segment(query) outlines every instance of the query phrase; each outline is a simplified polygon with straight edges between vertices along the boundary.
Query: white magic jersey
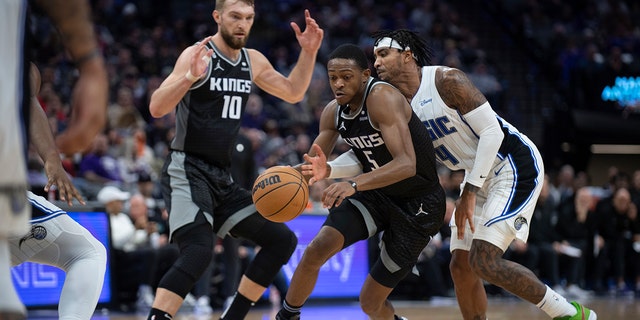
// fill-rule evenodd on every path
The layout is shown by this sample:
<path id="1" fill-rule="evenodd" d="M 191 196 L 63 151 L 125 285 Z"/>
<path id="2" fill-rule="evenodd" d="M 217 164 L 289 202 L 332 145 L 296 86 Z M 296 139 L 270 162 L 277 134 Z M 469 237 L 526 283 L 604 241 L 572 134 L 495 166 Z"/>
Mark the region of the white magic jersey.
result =
<path id="1" fill-rule="evenodd" d="M 442 99 L 437 90 L 435 83 L 435 76 L 438 66 L 428 66 L 422 68 L 422 80 L 418 91 L 411 102 L 412 108 L 428 129 L 432 138 L 437 160 L 452 170 L 464 169 L 469 173 L 473 167 L 479 142 L 479 137 L 466 122 L 463 115 L 456 110 L 447 106 Z M 507 132 L 520 135 L 517 129 L 502 119 L 496 114 L 504 132 L 506 126 Z M 495 159 L 492 167 L 498 164 L 501 160 L 498 155 L 494 155 Z"/>

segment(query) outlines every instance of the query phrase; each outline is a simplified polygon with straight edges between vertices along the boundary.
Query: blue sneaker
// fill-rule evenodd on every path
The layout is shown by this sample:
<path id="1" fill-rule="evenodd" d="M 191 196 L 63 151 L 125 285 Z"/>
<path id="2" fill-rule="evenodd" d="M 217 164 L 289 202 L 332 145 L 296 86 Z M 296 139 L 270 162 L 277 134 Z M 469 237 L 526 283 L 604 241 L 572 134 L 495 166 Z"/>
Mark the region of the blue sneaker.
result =
<path id="1" fill-rule="evenodd" d="M 597 320 L 597 316 L 595 312 L 572 300 L 571 304 L 576 308 L 577 312 L 575 315 L 571 316 L 557 317 L 553 319 L 557 320 Z"/>

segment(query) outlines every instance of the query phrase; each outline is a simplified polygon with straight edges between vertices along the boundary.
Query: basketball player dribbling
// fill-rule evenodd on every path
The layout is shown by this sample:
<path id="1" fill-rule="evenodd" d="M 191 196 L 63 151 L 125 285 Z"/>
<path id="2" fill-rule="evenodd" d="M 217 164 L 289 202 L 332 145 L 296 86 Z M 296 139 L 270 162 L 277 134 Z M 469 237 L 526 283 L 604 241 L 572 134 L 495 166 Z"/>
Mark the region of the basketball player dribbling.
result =
<path id="1" fill-rule="evenodd" d="M 342 181 L 331 184 L 323 192 L 322 202 L 330 211 L 322 227 L 307 247 L 294 273 L 282 307 L 276 316 L 276 320 L 299 320 L 301 308 L 313 291 L 321 267 L 336 253 L 358 241 L 365 240 L 382 232 L 380 256 L 372 266 L 362 287 L 359 299 L 362 310 L 372 319 L 405 319 L 396 315 L 393 306 L 387 298 L 398 283 L 411 271 L 423 249 L 443 225 L 445 210 L 445 195 L 437 176 L 434 152 L 428 133 L 400 92 L 388 83 L 369 77 L 371 73 L 366 55 L 358 46 L 347 44 L 334 49 L 327 64 L 329 83 L 335 97 L 323 110 L 319 126 L 319 134 L 301 167 L 303 174 L 308 166 L 323 167 L 326 163 L 325 153 L 330 155 L 339 136 L 351 147 L 364 173 L 351 177 L 349 181 Z"/>
<path id="2" fill-rule="evenodd" d="M 297 244 L 297 237 L 285 224 L 268 221 L 256 211 L 249 191 L 243 188 L 231 178 L 231 156 L 252 85 L 256 85 L 266 92 L 291 103 L 301 102 L 310 83 L 317 53 L 323 37 L 323 31 L 306 10 L 305 15 L 306 28 L 303 33 L 295 22 L 291 24 L 301 49 L 298 61 L 288 77 L 278 73 L 261 52 L 244 48 L 255 17 L 254 0 L 218 0 L 212 15 L 218 27 L 217 33 L 184 50 L 179 57 L 172 72 L 152 95 L 149 108 L 153 117 L 161 117 L 170 112 L 176 111 L 176 134 L 162 172 L 163 193 L 169 213 L 170 236 L 180 247 L 180 257 L 160 281 L 148 319 L 170 319 L 176 314 L 184 299 L 211 261 L 215 236 L 223 237 L 230 236 L 249 239 L 261 247 L 242 277 L 235 296 L 222 315 L 221 319 L 243 319 L 251 307 L 260 297 L 292 254 Z"/>
<path id="3" fill-rule="evenodd" d="M 451 245 L 452 257 L 450 268 L 458 303 L 464 319 L 486 319 L 487 301 L 483 280 L 499 286 L 538 307 L 554 319 L 597 319 L 596 313 L 576 302 L 569 302 L 538 279 L 533 272 L 516 263 L 502 258 L 503 253 L 515 238 L 526 241 L 528 234 L 528 228 L 543 181 L 544 172 L 542 159 L 534 143 L 494 112 L 484 96 L 460 70 L 443 66 L 430 66 L 431 50 L 417 34 L 408 30 L 398 30 L 375 33 L 374 65 L 380 78 L 396 86 L 411 103 L 413 109 L 429 129 L 438 161 L 452 170 L 465 169 L 464 186 L 453 217 Z M 346 154 L 333 161 L 332 165 L 339 167 L 341 171 L 353 171 L 357 166 Z"/>

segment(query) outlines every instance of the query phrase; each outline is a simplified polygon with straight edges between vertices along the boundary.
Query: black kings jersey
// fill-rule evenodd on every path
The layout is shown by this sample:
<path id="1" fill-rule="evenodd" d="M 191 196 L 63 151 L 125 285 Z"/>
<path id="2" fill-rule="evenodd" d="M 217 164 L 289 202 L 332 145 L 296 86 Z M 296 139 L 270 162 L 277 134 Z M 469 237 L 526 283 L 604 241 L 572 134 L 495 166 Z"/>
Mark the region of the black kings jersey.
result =
<path id="1" fill-rule="evenodd" d="M 376 85 L 391 85 L 378 79 L 370 78 L 365 93 L 363 105 L 355 112 L 351 112 L 348 106 L 337 106 L 336 111 L 336 126 L 342 138 L 353 150 L 363 167 L 363 172 L 370 172 L 390 162 L 393 158 L 386 146 L 380 130 L 374 127 L 369 118 L 366 102 L 371 89 Z M 434 149 L 428 131 L 413 111 L 412 116 L 408 124 L 416 156 L 416 175 L 388 186 L 381 188 L 382 192 L 392 197 L 409 198 L 423 195 L 439 187 L 439 182 L 436 170 Z"/>
<path id="2" fill-rule="evenodd" d="M 238 59 L 233 61 L 221 54 L 211 41 L 207 46 L 213 49 L 213 53 L 206 76 L 196 82 L 179 103 L 176 109 L 176 134 L 171 144 L 171 148 L 199 157 L 220 167 L 229 167 L 232 152 L 241 123 L 241 117 L 244 112 L 251 89 L 252 83 L 251 67 L 247 50 L 243 48 Z"/>

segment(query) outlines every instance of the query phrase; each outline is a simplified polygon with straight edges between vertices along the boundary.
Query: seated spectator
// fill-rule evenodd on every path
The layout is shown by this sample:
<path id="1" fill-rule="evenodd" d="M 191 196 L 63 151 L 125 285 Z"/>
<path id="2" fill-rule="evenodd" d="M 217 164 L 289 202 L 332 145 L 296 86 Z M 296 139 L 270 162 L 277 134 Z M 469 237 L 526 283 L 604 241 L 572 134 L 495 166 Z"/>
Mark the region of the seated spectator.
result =
<path id="1" fill-rule="evenodd" d="M 112 185 L 120 187 L 122 182 L 118 160 L 108 153 L 109 144 L 107 136 L 103 134 L 98 134 L 94 140 L 91 150 L 83 156 L 79 164 L 79 169 L 78 176 L 74 179 L 74 183 L 83 194 L 90 200 L 95 199 L 97 194 L 104 185 Z"/>
<path id="2" fill-rule="evenodd" d="M 637 212 L 637 208 L 633 203 L 629 192 L 627 188 L 621 187 L 614 191 L 613 196 L 600 200 L 596 208 L 597 218 L 597 234 L 594 246 L 595 264 L 594 274 L 595 280 L 594 289 L 598 292 L 604 292 L 608 289 L 606 285 L 611 277 L 614 283 L 612 290 L 623 295 L 628 289 L 625 277 L 629 263 L 629 259 L 633 259 L 632 246 L 632 239 L 634 226 L 638 223 Z"/>
<path id="3" fill-rule="evenodd" d="M 596 226 L 596 218 L 594 213 L 591 208 L 593 201 L 592 195 L 590 191 L 587 187 L 578 188 L 573 197 L 573 201 L 569 201 L 559 208 L 557 230 L 562 242 L 554 244 L 556 251 L 561 254 L 561 258 L 562 272 L 566 279 L 566 289 L 567 295 L 575 298 L 587 296 L 589 293 L 582 289 L 585 285 L 585 278 L 584 280 L 586 256 L 589 252 L 590 245 Z"/>
<path id="4" fill-rule="evenodd" d="M 143 196 L 139 194 L 132 196 L 128 192 L 124 192 L 113 186 L 106 186 L 98 192 L 97 200 L 103 204 L 110 218 L 113 253 L 114 278 L 116 279 L 116 300 L 122 308 L 127 308 L 135 302 L 137 308 L 150 308 L 154 298 L 153 292 L 160 278 L 178 257 L 178 248 L 174 245 L 164 245 L 159 241 L 159 237 L 154 223 L 148 221 L 148 210 Z M 124 204 L 128 199 L 130 203 L 130 215 L 123 212 Z"/>

